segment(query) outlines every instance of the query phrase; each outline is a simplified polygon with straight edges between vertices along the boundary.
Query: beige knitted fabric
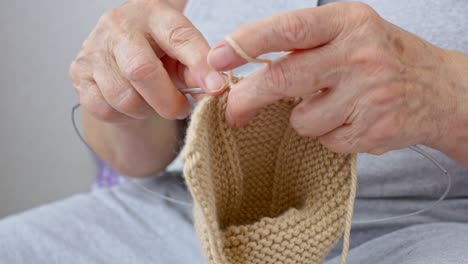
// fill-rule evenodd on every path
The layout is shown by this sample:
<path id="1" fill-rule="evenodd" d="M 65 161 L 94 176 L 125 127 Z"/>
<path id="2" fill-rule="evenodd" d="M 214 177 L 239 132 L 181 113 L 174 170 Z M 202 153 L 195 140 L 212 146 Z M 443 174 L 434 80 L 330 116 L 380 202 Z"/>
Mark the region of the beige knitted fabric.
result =
<path id="1" fill-rule="evenodd" d="M 225 264 L 264 263 L 321 263 L 341 235 L 346 221 L 349 239 L 350 219 L 355 185 L 355 155 L 347 155 L 334 153 L 326 149 L 315 139 L 299 136 L 289 125 L 289 114 L 295 103 L 283 101 L 270 106 L 261 111 L 246 128 L 236 129 L 228 127 L 224 117 L 227 97 L 226 93 L 219 97 L 206 97 L 199 103 L 192 116 L 183 153 L 185 179 L 194 200 L 194 214 L 196 231 L 207 263 Z"/>

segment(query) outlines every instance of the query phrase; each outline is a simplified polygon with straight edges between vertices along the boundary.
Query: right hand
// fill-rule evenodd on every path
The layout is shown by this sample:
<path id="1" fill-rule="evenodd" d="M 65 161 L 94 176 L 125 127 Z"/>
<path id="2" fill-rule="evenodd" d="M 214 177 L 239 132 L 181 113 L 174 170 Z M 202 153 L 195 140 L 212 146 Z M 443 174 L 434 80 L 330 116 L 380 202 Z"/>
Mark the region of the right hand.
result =
<path id="1" fill-rule="evenodd" d="M 80 52 L 70 67 L 70 75 L 78 95 L 79 102 L 91 115 L 99 120 L 111 123 L 126 123 L 136 120 L 146 119 L 157 113 L 165 119 L 184 119 L 190 112 L 190 106 L 186 97 L 176 87 L 200 87 L 210 94 L 220 93 L 225 81 L 222 75 L 210 68 L 206 59 L 210 48 L 206 40 L 184 15 L 166 0 L 130 0 L 121 6 L 104 14 L 93 31 L 84 43 Z"/>

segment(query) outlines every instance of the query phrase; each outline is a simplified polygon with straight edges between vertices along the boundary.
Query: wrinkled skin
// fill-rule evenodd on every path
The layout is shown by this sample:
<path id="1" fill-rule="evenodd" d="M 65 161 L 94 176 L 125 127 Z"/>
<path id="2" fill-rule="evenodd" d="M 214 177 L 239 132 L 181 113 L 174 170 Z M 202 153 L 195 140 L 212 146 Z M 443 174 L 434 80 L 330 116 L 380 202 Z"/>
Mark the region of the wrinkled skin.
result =
<path id="1" fill-rule="evenodd" d="M 130 0 L 104 14 L 99 20 L 95 28 L 84 42 L 81 50 L 71 65 L 70 74 L 82 107 L 83 127 L 85 138 L 94 151 L 110 165 L 124 175 L 133 176 L 143 176 L 152 175 L 164 169 L 177 153 L 179 133 L 178 124 L 174 119 L 185 119 L 191 111 L 187 98 L 177 90 L 184 87 L 198 87 L 215 92 L 224 86 L 225 78 L 209 67 L 206 58 L 210 48 L 202 35 L 182 13 L 186 0 Z"/>
<path id="2" fill-rule="evenodd" d="M 338 152 L 366 152 L 376 154 L 416 144 L 425 144 L 441 151 L 468 166 L 468 109 L 465 105 L 468 100 L 468 59 L 466 54 L 437 47 L 412 34 L 385 21 L 370 7 L 361 3 L 337 3 L 314 8 L 285 12 L 238 28 L 230 35 L 252 58 L 274 51 L 288 51 L 289 54 L 255 72 L 233 87 L 229 95 L 226 114 L 227 122 L 236 127 L 246 125 L 259 109 L 283 98 L 299 97 L 303 100 L 293 111 L 290 118 L 291 125 L 303 136 L 317 137 L 327 147 Z M 123 174 L 131 176 L 146 176 L 162 170 L 176 156 L 178 132 L 177 123 L 174 119 L 184 119 L 190 112 L 188 100 L 176 89 L 183 87 L 202 87 L 207 94 L 216 96 L 223 92 L 225 78 L 217 72 L 229 70 L 246 63 L 224 40 L 211 49 L 202 35 L 182 13 L 186 0 L 131 0 L 103 15 L 85 42 L 70 69 L 70 75 L 83 108 L 84 134 L 90 146 L 109 164 Z"/>
<path id="3" fill-rule="evenodd" d="M 226 117 L 232 126 L 239 127 L 246 125 L 259 109 L 283 98 L 300 97 L 303 101 L 293 109 L 290 119 L 291 126 L 301 135 L 316 137 L 327 147 L 338 152 L 365 152 L 377 154 L 417 144 L 426 144 L 447 152 L 460 161 L 468 164 L 468 154 L 454 145 L 463 143 L 468 150 L 467 134 L 461 131 L 468 128 L 468 116 L 466 107 L 468 88 L 461 72 L 468 67 L 466 54 L 439 48 L 381 18 L 371 7 L 361 3 L 337 3 L 320 7 L 282 13 L 238 28 L 230 35 L 246 53 L 254 57 L 273 51 L 288 51 L 288 54 L 255 72 L 233 87 L 229 95 Z M 208 61 L 216 70 L 228 70 L 246 63 L 224 40 L 210 51 Z M 457 138 L 458 143 L 451 141 L 446 138 Z"/>
<path id="4" fill-rule="evenodd" d="M 215 91 L 224 85 L 224 77 L 211 69 L 206 61 L 206 56 L 210 48 L 202 35 L 181 12 L 183 5 L 182 1 L 132 0 L 104 14 L 95 28 L 84 43 L 80 52 L 70 67 L 70 75 L 75 87 L 81 104 L 97 119 L 111 123 L 127 122 L 135 119 L 140 120 L 149 118 L 156 113 L 167 119 L 183 119 L 189 114 L 190 108 L 186 97 L 176 89 L 183 87 L 202 87 L 208 90 L 210 83 Z"/>

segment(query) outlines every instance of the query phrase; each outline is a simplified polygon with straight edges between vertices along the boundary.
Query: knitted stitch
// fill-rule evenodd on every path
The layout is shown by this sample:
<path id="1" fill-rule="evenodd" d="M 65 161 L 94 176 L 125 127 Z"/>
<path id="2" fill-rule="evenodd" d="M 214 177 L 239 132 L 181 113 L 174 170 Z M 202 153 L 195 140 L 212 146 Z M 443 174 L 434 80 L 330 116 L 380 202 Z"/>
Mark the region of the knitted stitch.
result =
<path id="1" fill-rule="evenodd" d="M 205 97 L 197 106 L 192 116 L 183 153 L 185 179 L 194 200 L 194 216 L 195 226 L 203 253 L 208 263 L 224 264 L 265 263 L 321 263 L 341 235 L 346 220 L 349 232 L 351 213 L 348 209 L 354 198 L 355 155 L 333 153 L 321 145 L 316 139 L 299 136 L 289 125 L 290 112 L 296 103 L 292 101 L 282 101 L 264 108 L 245 128 L 236 129 L 228 127 L 224 116 L 228 92 L 218 97 Z"/>

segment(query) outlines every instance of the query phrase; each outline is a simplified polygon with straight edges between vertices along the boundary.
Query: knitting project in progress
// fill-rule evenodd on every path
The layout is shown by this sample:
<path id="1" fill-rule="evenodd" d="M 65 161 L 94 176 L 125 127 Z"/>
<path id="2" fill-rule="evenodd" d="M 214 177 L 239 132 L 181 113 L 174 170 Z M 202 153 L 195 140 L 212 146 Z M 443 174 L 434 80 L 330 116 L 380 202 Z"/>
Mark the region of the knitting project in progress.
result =
<path id="1" fill-rule="evenodd" d="M 199 102 L 191 118 L 183 154 L 185 178 L 194 202 L 194 222 L 200 244 L 207 263 L 213 264 L 278 263 L 304 264 L 321 263 L 344 231 L 344 240 L 342 263 L 345 263 L 349 245 L 352 211 L 356 186 L 356 155 L 334 153 L 322 146 L 317 139 L 299 136 L 289 125 L 290 112 L 297 103 L 293 100 L 283 100 L 265 108 L 244 128 L 230 128 L 225 119 L 225 113 L 228 91 L 221 96 L 213 97 L 207 96 Z"/>

